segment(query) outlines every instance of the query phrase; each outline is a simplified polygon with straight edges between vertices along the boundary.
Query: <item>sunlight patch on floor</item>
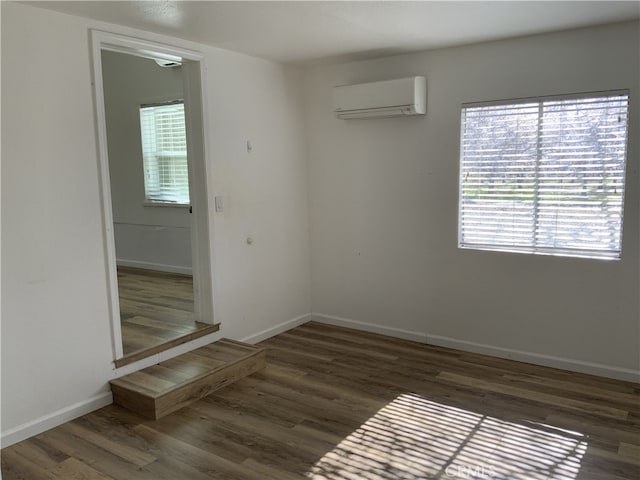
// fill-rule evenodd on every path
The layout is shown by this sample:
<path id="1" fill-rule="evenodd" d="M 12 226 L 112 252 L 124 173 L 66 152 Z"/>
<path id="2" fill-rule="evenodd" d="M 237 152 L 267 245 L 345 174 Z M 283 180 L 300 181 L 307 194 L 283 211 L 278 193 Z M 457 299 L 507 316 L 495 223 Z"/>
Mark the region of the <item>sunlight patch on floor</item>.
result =
<path id="1" fill-rule="evenodd" d="M 581 434 L 539 424 L 523 425 L 509 422 L 427 400 L 419 395 L 410 393 L 401 395 L 380 410 L 316 463 L 306 476 L 314 480 L 404 480 L 445 479 L 557 480 L 575 480 L 587 447 L 586 438 Z"/>

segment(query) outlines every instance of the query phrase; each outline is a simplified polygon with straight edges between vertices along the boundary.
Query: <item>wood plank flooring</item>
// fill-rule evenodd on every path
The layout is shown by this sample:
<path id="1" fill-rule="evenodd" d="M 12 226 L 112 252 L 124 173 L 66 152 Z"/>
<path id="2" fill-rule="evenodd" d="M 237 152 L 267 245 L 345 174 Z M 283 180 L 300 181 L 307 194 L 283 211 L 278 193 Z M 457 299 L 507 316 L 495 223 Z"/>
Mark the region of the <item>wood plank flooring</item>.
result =
<path id="1" fill-rule="evenodd" d="M 267 368 L 157 421 L 146 420 L 119 407 L 109 406 L 1 451 L 3 479 L 198 480 L 287 480 L 304 478 L 318 480 L 409 480 L 466 478 L 516 480 L 638 480 L 640 476 L 640 385 L 595 377 L 420 344 L 311 322 L 258 344 L 267 349 Z"/>
<path id="2" fill-rule="evenodd" d="M 180 343 L 174 341 L 181 338 L 188 340 L 213 331 L 210 324 L 196 322 L 194 316 L 193 282 L 191 276 L 123 267 L 118 267 L 118 279 L 123 350 L 126 357 L 136 353 L 134 360 L 156 353 L 159 346 L 169 343 L 172 347 Z"/>

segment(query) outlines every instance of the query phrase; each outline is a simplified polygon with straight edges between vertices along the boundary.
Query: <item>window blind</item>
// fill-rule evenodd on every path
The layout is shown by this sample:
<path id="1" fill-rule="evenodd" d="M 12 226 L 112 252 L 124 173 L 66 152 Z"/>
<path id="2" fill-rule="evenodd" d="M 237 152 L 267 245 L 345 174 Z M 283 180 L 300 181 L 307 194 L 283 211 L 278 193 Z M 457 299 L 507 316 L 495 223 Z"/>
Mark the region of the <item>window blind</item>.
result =
<path id="1" fill-rule="evenodd" d="M 602 258 L 619 258 L 621 250 L 628 108 L 628 92 L 608 92 L 569 97 L 552 97 L 495 104 L 464 105 L 462 109 L 459 214 L 459 246 L 463 248 L 516 251 Z"/>
<path id="2" fill-rule="evenodd" d="M 189 190 L 185 123 L 184 106 L 183 102 L 174 102 L 169 104 L 153 105 L 144 105 L 140 107 L 140 115 L 144 171 L 145 195 L 148 201 L 189 204 Z"/>

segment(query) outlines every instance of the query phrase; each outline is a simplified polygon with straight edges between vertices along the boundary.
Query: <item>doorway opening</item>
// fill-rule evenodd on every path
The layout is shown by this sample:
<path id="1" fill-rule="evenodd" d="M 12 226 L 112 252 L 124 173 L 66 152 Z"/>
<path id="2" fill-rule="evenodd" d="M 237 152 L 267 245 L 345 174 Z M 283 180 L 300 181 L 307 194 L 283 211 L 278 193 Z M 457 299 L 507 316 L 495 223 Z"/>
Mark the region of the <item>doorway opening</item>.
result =
<path id="1" fill-rule="evenodd" d="M 114 360 L 118 367 L 218 330 L 213 320 L 212 277 L 204 136 L 205 126 L 203 103 L 201 53 L 104 32 L 92 31 L 94 76 L 104 225 Z"/>

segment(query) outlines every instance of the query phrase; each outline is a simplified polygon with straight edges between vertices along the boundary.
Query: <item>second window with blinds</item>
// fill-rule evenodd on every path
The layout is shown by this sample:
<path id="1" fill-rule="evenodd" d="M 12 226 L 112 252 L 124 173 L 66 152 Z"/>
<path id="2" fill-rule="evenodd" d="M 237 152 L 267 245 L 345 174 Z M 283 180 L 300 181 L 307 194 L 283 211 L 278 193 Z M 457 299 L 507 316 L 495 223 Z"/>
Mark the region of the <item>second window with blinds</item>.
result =
<path id="1" fill-rule="evenodd" d="M 628 113 L 628 91 L 618 91 L 524 100 L 462 105 L 459 214 L 459 248 L 615 259 L 621 255 Z"/>
<path id="2" fill-rule="evenodd" d="M 159 104 L 140 105 L 140 116 L 142 148 L 144 172 L 145 200 L 148 204 L 160 205 L 164 204 L 177 205 L 189 205 L 189 188 L 185 121 L 184 104 L 182 100 Z"/>

